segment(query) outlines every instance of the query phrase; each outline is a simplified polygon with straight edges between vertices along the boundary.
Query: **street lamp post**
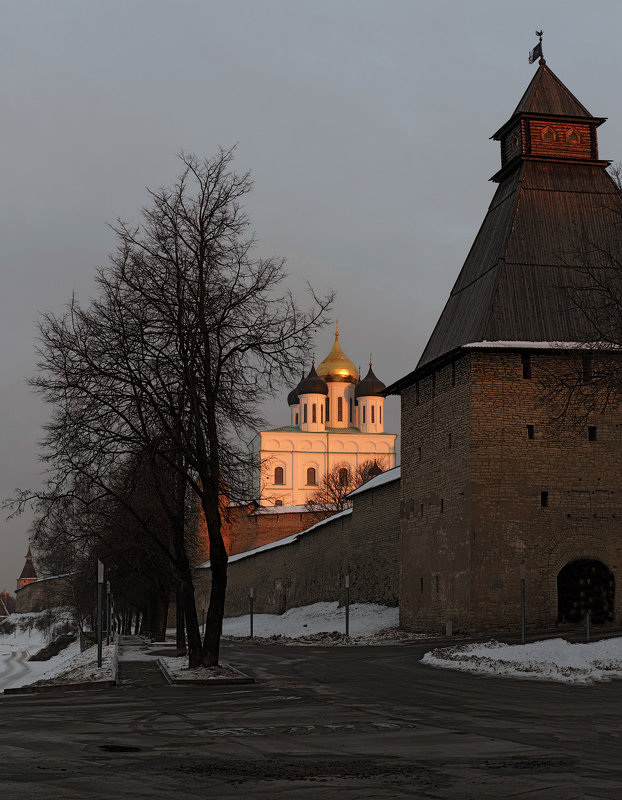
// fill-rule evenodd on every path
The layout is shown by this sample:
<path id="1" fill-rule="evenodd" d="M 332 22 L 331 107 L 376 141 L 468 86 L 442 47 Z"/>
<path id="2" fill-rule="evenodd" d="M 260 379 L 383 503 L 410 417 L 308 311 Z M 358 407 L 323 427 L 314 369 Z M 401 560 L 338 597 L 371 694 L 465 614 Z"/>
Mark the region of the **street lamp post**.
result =
<path id="1" fill-rule="evenodd" d="M 98 559 L 98 581 L 97 604 L 97 665 L 100 669 L 102 665 L 102 623 L 103 601 L 104 564 Z"/>

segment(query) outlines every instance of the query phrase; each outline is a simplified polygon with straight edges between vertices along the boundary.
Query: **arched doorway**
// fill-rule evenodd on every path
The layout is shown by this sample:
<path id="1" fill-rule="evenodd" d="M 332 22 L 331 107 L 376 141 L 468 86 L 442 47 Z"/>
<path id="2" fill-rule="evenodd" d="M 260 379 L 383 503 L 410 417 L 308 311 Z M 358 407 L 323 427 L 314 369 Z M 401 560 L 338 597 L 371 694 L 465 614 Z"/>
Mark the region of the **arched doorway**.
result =
<path id="1" fill-rule="evenodd" d="M 558 609 L 558 621 L 575 623 L 581 621 L 589 610 L 591 621 L 595 624 L 604 624 L 614 620 L 615 579 L 613 573 L 600 561 L 592 559 L 581 559 L 570 562 L 557 575 Z"/>

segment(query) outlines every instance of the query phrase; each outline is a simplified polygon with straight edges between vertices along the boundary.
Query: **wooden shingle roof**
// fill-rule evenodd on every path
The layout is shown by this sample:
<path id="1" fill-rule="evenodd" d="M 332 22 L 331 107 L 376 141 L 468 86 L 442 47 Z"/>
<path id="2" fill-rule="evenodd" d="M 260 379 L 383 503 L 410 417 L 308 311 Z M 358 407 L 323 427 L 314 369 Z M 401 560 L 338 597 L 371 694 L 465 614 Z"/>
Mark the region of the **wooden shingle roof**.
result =
<path id="1" fill-rule="evenodd" d="M 569 290 L 583 279 L 577 268 L 585 267 L 585 251 L 593 245 L 622 259 L 622 196 L 606 170 L 608 162 L 598 160 L 595 130 L 602 118 L 593 118 L 545 65 L 541 65 L 516 109 L 514 125 L 501 128 L 509 135 L 522 137 L 522 144 L 498 175 L 500 183 L 454 287 L 414 372 L 389 387 L 386 393 L 397 392 L 415 379 L 418 371 L 463 346 L 481 341 L 554 342 L 582 342 L 590 339 L 590 328 L 584 316 L 569 299 Z M 585 116 L 584 124 L 560 122 L 561 118 Z M 568 142 L 577 134 L 576 157 Z M 532 133 L 543 130 L 535 148 Z M 537 113 L 540 121 L 521 116 L 526 113 Z M 542 128 L 549 121 L 555 135 Z"/>

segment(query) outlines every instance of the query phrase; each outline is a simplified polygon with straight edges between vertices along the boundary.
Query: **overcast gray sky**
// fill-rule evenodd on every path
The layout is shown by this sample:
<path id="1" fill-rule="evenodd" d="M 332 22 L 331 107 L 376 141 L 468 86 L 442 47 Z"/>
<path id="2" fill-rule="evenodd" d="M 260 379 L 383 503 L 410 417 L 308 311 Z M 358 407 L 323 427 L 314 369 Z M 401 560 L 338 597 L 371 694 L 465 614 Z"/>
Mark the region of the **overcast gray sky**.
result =
<path id="1" fill-rule="evenodd" d="M 104 264 L 115 243 L 106 224 L 121 216 L 133 221 L 146 199 L 145 187 L 169 184 L 180 170 L 175 155 L 182 149 L 204 156 L 237 142 L 236 168 L 252 170 L 256 186 L 248 202 L 262 253 L 285 256 L 295 290 L 308 278 L 320 291 L 332 286 L 338 293 L 335 309 L 346 354 L 365 367 L 371 350 L 377 375 L 387 383 L 413 369 L 453 284 L 495 189 L 488 179 L 499 167 L 498 144 L 488 138 L 508 118 L 536 69 L 527 63 L 527 53 L 536 43 L 535 28 L 543 28 L 547 63 L 594 115 L 610 117 L 599 133 L 602 158 L 622 159 L 622 104 L 620 96 L 622 5 L 618 0 L 524 0 L 519 4 L 502 0 L 153 0 L 0 0 L 1 183 L 0 236 L 2 279 L 0 326 L 0 498 L 10 495 L 16 487 L 37 487 L 42 479 L 36 444 L 47 411 L 24 383 L 34 370 L 35 323 L 40 310 L 61 311 L 74 289 L 83 300 L 90 296 L 94 267 Z M 0 523 L 0 586 L 14 590 L 27 546 L 28 519 Z M 278 403 L 267 409 L 271 424 L 287 422 L 286 388 Z M 317 359 L 323 358 L 332 343 L 332 331 L 325 331 L 316 342 Z M 398 430 L 398 402 L 388 400 L 387 428 Z"/>

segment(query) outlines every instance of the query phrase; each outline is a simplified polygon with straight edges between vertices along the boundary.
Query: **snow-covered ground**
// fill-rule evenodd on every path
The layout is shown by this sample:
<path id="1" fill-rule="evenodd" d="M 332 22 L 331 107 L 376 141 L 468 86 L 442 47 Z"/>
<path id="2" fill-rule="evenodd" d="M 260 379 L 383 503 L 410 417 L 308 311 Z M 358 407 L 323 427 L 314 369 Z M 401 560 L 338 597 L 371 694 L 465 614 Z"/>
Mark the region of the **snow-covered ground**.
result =
<path id="1" fill-rule="evenodd" d="M 74 642 L 49 661 L 33 662 L 27 660 L 48 643 L 57 628 L 67 621 L 67 614 L 62 610 L 56 610 L 54 619 L 49 626 L 45 624 L 52 617 L 45 612 L 38 614 L 12 614 L 7 619 L 10 626 L 15 625 L 15 630 L 10 633 L 0 633 L 0 692 L 8 688 L 17 688 L 41 681 L 53 679 L 64 683 L 111 679 L 114 666 L 114 646 L 104 647 L 101 670 L 96 667 L 97 653 L 95 646 L 81 654 L 79 641 Z"/>
<path id="2" fill-rule="evenodd" d="M 345 634 L 345 607 L 341 606 L 336 601 L 316 603 L 312 605 L 290 609 L 281 615 L 253 614 L 253 632 L 255 637 L 264 638 L 278 636 L 290 638 L 308 637 L 316 634 L 337 632 L 341 634 Z M 349 610 L 349 625 L 350 635 L 354 637 L 372 636 L 385 629 L 395 628 L 399 621 L 399 609 L 373 604 L 351 604 Z M 238 617 L 224 619 L 223 624 L 223 635 L 246 637 L 250 634 L 250 614 Z"/>
<path id="3" fill-rule="evenodd" d="M 590 643 L 571 644 L 562 639 L 551 639 L 524 645 L 509 645 L 493 641 L 432 650 L 423 657 L 422 662 L 432 666 L 498 676 L 544 680 L 580 684 L 587 684 L 622 677 L 622 638 L 617 637 Z"/>

